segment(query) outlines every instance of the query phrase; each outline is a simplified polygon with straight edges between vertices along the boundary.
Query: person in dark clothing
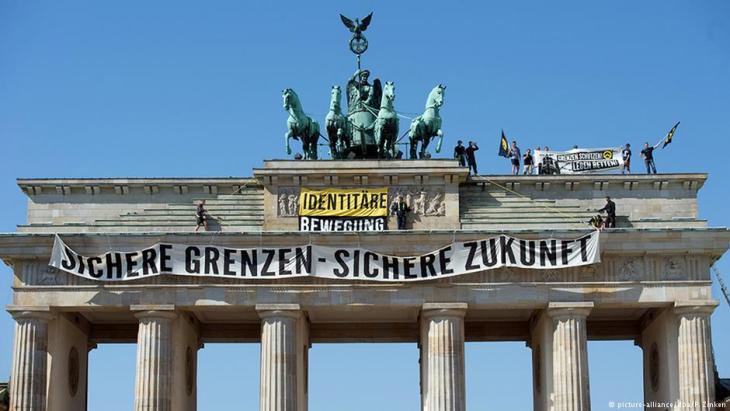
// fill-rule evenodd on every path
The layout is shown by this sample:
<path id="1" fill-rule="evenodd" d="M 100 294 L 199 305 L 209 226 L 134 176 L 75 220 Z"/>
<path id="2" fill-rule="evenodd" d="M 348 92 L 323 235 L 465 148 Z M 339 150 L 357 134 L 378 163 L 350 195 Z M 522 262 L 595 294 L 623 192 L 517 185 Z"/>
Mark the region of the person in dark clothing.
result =
<path id="1" fill-rule="evenodd" d="M 544 156 L 542 159 L 542 162 L 540 166 L 539 173 L 545 175 L 554 175 L 559 174 L 559 170 L 556 165 L 556 161 L 552 157 L 548 156 Z"/>
<path id="2" fill-rule="evenodd" d="M 460 166 L 465 167 L 466 165 L 465 148 L 462 144 L 462 140 L 458 140 L 457 144 L 454 149 L 454 158 L 458 160 Z"/>
<path id="3" fill-rule="evenodd" d="M 404 200 L 402 195 L 399 195 L 397 201 L 391 205 L 391 213 L 396 214 L 397 220 L 397 228 L 400 230 L 406 229 L 406 225 L 407 213 L 411 211 L 410 207 L 407 204 Z"/>
<path id="4" fill-rule="evenodd" d="M 202 200 L 197 206 L 196 211 L 196 215 L 197 223 L 195 231 L 197 232 L 202 225 L 207 232 L 208 228 L 208 218 L 207 211 L 204 207 L 205 203 L 205 200 Z"/>
<path id="5" fill-rule="evenodd" d="M 470 173 L 473 168 L 474 176 L 478 174 L 477 170 L 477 166 L 475 156 L 475 151 L 479 150 L 479 148 L 475 142 L 469 141 L 468 146 L 465 150 L 467 162 L 469 167 Z"/>
<path id="6" fill-rule="evenodd" d="M 661 142 L 661 141 L 654 146 L 649 146 L 649 143 L 647 141 L 644 145 L 644 147 L 641 151 L 641 156 L 644 160 L 647 170 L 647 174 L 655 174 L 657 173 L 653 157 L 653 152 L 658 146 Z"/>
<path id="7" fill-rule="evenodd" d="M 607 215 L 604 225 L 604 227 L 609 228 L 615 228 L 616 220 L 616 207 L 614 202 L 607 195 L 606 200 L 606 204 L 602 209 L 596 210 L 599 212 L 605 211 Z"/>
<path id="8" fill-rule="evenodd" d="M 533 169 L 534 161 L 533 156 L 530 149 L 527 149 L 525 154 L 523 157 L 523 174 L 528 175 L 534 174 L 533 173 Z"/>

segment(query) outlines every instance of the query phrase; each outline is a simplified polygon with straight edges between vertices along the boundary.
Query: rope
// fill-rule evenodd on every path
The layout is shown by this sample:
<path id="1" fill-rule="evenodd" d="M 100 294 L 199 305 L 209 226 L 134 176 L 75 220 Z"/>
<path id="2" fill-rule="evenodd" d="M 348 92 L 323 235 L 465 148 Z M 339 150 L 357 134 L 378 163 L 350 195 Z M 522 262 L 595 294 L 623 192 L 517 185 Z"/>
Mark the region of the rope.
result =
<path id="1" fill-rule="evenodd" d="M 730 306 L 730 296 L 727 287 L 726 287 L 724 282 L 721 277 L 719 272 L 715 266 L 714 264 L 711 268 L 711 269 L 714 273 L 717 279 L 722 293 L 728 305 Z"/>
<path id="2" fill-rule="evenodd" d="M 486 181 L 506 191 L 516 195 L 522 198 L 525 198 L 529 200 L 535 202 L 532 198 L 510 189 L 492 180 L 488 179 Z M 557 209 L 542 203 L 534 203 L 551 211 L 562 215 L 562 216 L 571 218 L 576 216 L 565 213 Z"/>
<path id="3" fill-rule="evenodd" d="M 396 140 L 396 144 L 399 144 L 402 139 L 410 132 L 410 129 L 405 132 Z M 408 143 L 403 143 L 406 144 Z"/>
<path id="4" fill-rule="evenodd" d="M 392 111 L 395 112 L 397 116 L 408 119 L 408 120 L 412 120 L 416 117 L 411 117 L 401 114 L 402 112 L 397 111 L 393 107 Z M 378 113 L 371 107 L 366 104 L 363 103 L 363 106 L 372 114 L 377 117 Z M 416 116 L 418 116 L 418 114 L 413 113 L 409 113 L 407 114 L 412 114 Z"/>
<path id="5" fill-rule="evenodd" d="M 243 184 L 237 189 L 232 192 L 231 195 L 234 195 L 238 193 L 242 190 L 248 187 L 248 185 L 247 184 Z"/>

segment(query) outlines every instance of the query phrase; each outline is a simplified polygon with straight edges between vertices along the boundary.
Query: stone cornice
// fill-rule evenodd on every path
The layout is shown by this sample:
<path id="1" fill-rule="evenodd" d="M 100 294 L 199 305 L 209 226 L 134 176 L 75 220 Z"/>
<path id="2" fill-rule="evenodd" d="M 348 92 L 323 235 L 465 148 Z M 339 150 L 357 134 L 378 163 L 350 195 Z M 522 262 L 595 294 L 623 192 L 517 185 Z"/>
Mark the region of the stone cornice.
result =
<path id="1" fill-rule="evenodd" d="M 552 237 L 557 238 L 574 238 L 586 233 L 586 230 L 567 230 L 545 231 L 526 230 L 498 231 L 474 230 L 432 230 L 428 231 L 393 231 L 369 233 L 310 233 L 281 231 L 254 233 L 196 233 L 190 232 L 168 233 L 88 233 L 62 234 L 62 238 L 72 247 L 82 253 L 103 253 L 111 248 L 128 249 L 143 248 L 160 241 L 190 244 L 209 245 L 212 241 L 215 245 L 241 248 L 265 245 L 277 246 L 308 243 L 326 245 L 357 245 L 399 253 L 404 246 L 413 254 L 412 241 L 417 241 L 422 250 L 439 248 L 455 240 L 470 240 L 505 234 L 527 239 Z M 730 243 L 730 231 L 726 228 L 710 228 L 706 229 L 617 229 L 601 234 L 601 252 L 605 255 L 706 255 L 714 259 L 718 258 L 726 252 Z M 29 259 L 46 258 L 50 255 L 54 234 L 14 233 L 0 233 L 0 257 L 7 262 L 16 259 Z M 404 245 L 403 238 L 410 238 Z"/>
<path id="2" fill-rule="evenodd" d="M 16 180 L 19 187 L 27 196 L 34 196 L 44 194 L 61 194 L 66 195 L 77 194 L 98 194 L 102 189 L 113 190 L 118 194 L 127 194 L 131 188 L 138 188 L 146 190 L 150 194 L 156 194 L 161 187 L 175 189 L 184 192 L 190 187 L 201 187 L 211 192 L 224 192 L 217 188 L 236 186 L 251 187 L 258 186 L 258 182 L 254 178 L 235 177 L 185 178 L 131 178 L 124 177 L 120 178 L 20 178 Z"/>
<path id="3" fill-rule="evenodd" d="M 329 160 L 307 162 L 304 168 L 301 161 L 279 160 L 264 161 L 264 167 L 253 169 L 254 178 L 264 185 L 334 185 L 338 182 L 352 183 L 358 185 L 386 184 L 391 185 L 414 178 L 421 184 L 427 184 L 431 182 L 461 183 L 466 181 L 469 172 L 467 168 L 459 166 L 457 160 L 412 160 L 408 161 L 390 160 L 361 160 L 357 161 Z M 336 181 L 331 179 L 336 175 Z"/>
<path id="4" fill-rule="evenodd" d="M 709 300 L 707 301 L 679 301 L 675 302 L 673 309 L 675 314 L 682 315 L 705 315 L 710 316 L 719 304 L 719 302 L 715 300 Z"/>
<path id="5" fill-rule="evenodd" d="M 578 182 L 582 184 L 586 184 L 593 188 L 596 184 L 605 183 L 623 188 L 625 187 L 624 183 L 650 183 L 654 184 L 655 182 L 682 183 L 686 182 L 691 183 L 685 188 L 697 190 L 705 183 L 708 177 L 708 173 L 673 173 L 669 174 L 635 174 L 623 175 L 619 174 L 589 175 L 520 175 L 516 176 L 508 175 L 488 175 L 472 176 L 468 178 L 468 183 L 473 184 L 487 184 L 490 182 L 495 182 L 499 184 L 504 184 L 514 182 L 527 185 L 533 185 L 537 183 L 549 183 L 558 185 L 562 185 L 567 182 Z"/>

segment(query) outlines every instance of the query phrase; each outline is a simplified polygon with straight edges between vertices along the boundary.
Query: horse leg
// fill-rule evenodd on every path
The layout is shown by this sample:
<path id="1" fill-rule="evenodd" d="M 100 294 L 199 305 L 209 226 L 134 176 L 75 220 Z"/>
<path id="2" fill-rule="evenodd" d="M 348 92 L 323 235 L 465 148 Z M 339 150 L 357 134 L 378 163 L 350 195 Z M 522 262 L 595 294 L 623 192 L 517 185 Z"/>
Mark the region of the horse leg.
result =
<path id="1" fill-rule="evenodd" d="M 378 143 L 378 152 L 379 158 L 387 159 L 388 148 L 390 146 L 388 145 L 389 137 L 387 133 L 390 131 L 387 129 L 385 124 L 383 124 L 379 132 Z"/>
<path id="2" fill-rule="evenodd" d="M 285 148 L 287 155 L 291 155 L 292 149 L 291 151 L 290 142 L 290 138 L 292 137 L 292 133 L 293 132 L 289 131 L 285 134 Z"/>
<path id="3" fill-rule="evenodd" d="M 319 131 L 319 127 L 315 124 L 313 127 L 313 132 L 310 137 L 310 141 L 311 159 L 316 160 L 318 159 L 318 145 Z"/>
<path id="4" fill-rule="evenodd" d="M 330 135 L 330 140 L 329 144 L 330 150 L 330 155 L 332 159 L 334 159 L 338 158 L 337 141 L 336 139 L 331 136 Z"/>
<path id="5" fill-rule="evenodd" d="M 420 151 L 419 156 L 420 159 L 424 159 L 426 154 L 426 151 L 430 141 L 430 136 L 426 135 L 424 135 L 424 136 Z"/>

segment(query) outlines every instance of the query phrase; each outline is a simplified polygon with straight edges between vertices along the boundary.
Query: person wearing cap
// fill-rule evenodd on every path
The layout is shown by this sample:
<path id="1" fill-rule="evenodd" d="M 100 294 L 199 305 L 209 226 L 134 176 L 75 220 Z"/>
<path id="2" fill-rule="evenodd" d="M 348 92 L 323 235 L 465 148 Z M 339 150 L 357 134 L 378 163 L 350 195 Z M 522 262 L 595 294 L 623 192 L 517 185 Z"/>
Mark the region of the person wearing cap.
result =
<path id="1" fill-rule="evenodd" d="M 621 152 L 623 160 L 622 174 L 631 174 L 630 169 L 630 162 L 632 153 L 630 148 L 630 144 L 626 143 L 625 147 Z"/>
<path id="2" fill-rule="evenodd" d="M 459 164 L 462 168 L 466 166 L 465 150 L 462 140 L 458 140 L 457 144 L 454 148 L 454 158 L 458 160 Z"/>

